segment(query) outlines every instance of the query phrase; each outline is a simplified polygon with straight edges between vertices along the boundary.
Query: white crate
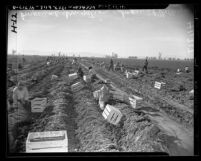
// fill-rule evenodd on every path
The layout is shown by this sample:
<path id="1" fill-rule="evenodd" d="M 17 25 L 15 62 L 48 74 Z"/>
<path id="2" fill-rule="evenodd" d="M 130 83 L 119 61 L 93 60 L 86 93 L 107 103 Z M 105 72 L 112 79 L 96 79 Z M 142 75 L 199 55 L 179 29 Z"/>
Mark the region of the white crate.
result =
<path id="1" fill-rule="evenodd" d="M 142 98 L 134 95 L 131 96 L 138 101 L 138 102 L 142 100 Z"/>
<path id="2" fill-rule="evenodd" d="M 52 75 L 51 80 L 55 80 L 59 77 L 57 75 Z"/>
<path id="3" fill-rule="evenodd" d="M 136 70 L 132 73 L 134 77 L 135 75 L 137 77 L 139 73 L 139 72 L 140 71 Z"/>
<path id="4" fill-rule="evenodd" d="M 134 99 L 130 97 L 129 96 L 129 101 L 131 106 L 135 109 L 136 109 L 137 105 L 137 104 L 136 101 L 137 103 L 136 99 Z"/>
<path id="5" fill-rule="evenodd" d="M 84 75 L 83 78 L 84 81 L 88 83 L 89 82 L 91 81 L 91 77 L 88 75 Z"/>
<path id="6" fill-rule="evenodd" d="M 142 98 L 134 95 L 131 96 L 133 97 L 129 97 L 129 102 L 131 106 L 135 109 L 136 109 L 139 104 L 142 100 Z"/>
<path id="7" fill-rule="evenodd" d="M 158 89 L 161 89 L 161 83 L 156 81 L 155 82 L 154 87 Z"/>
<path id="8" fill-rule="evenodd" d="M 128 72 L 126 74 L 126 78 L 130 79 L 131 78 L 133 77 L 132 73 Z"/>
<path id="9" fill-rule="evenodd" d="M 100 90 L 95 91 L 93 92 L 93 96 L 97 101 L 99 98 L 100 94 Z"/>
<path id="10" fill-rule="evenodd" d="M 68 144 L 67 131 L 47 131 L 45 132 L 29 132 L 26 142 L 26 151 L 27 153 L 42 152 L 68 152 Z"/>
<path id="11" fill-rule="evenodd" d="M 70 80 L 74 80 L 78 78 L 78 77 L 77 73 L 72 73 L 74 74 L 69 74 L 69 78 Z"/>
<path id="12" fill-rule="evenodd" d="M 76 92 L 82 89 L 84 86 L 81 82 L 78 82 L 76 83 L 71 86 L 71 90 L 74 92 Z"/>
<path id="13" fill-rule="evenodd" d="M 109 122 L 115 125 L 117 125 L 121 119 L 122 117 L 122 115 L 120 111 L 116 108 L 110 105 L 106 105 L 106 106 L 102 114 L 105 119 Z"/>
<path id="14" fill-rule="evenodd" d="M 188 93 L 190 94 L 194 94 L 194 89 L 193 89 Z"/>
<path id="15" fill-rule="evenodd" d="M 37 112 L 43 112 L 46 107 L 47 102 L 47 98 L 36 98 L 32 100 L 31 103 L 31 112 L 34 112 L 32 113 Z"/>

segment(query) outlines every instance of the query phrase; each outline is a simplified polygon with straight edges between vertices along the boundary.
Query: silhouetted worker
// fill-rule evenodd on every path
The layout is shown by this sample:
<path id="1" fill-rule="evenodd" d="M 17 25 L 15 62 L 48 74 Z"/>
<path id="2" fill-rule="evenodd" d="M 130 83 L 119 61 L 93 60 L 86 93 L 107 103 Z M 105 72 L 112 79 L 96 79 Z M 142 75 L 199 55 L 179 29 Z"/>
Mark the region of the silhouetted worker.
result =
<path id="1" fill-rule="evenodd" d="M 147 70 L 148 62 L 147 58 L 146 58 L 143 68 L 143 72 L 145 69 L 147 74 L 148 72 L 148 68 Z"/>
<path id="2" fill-rule="evenodd" d="M 185 72 L 188 73 L 189 73 L 189 67 L 187 65 L 185 68 Z"/>
<path id="3" fill-rule="evenodd" d="M 84 74 L 81 68 L 82 67 L 79 67 L 77 72 L 78 76 L 78 77 L 83 78 Z"/>
<path id="4" fill-rule="evenodd" d="M 113 72 L 114 68 L 113 60 L 111 59 L 110 61 L 109 72 L 111 68 Z"/>
<path id="5" fill-rule="evenodd" d="M 93 68 L 91 66 L 87 69 L 89 69 L 89 75 L 91 78 L 91 82 L 93 82 L 97 79 L 96 74 Z"/>
<path id="6" fill-rule="evenodd" d="M 117 62 L 116 66 L 115 67 L 115 71 L 120 70 L 120 62 Z"/>
<path id="7" fill-rule="evenodd" d="M 9 149 L 12 153 L 16 146 L 17 129 L 17 126 L 19 123 L 30 119 L 29 114 L 30 109 L 29 95 L 28 91 L 23 82 L 18 82 L 17 86 L 13 89 L 13 106 L 8 106 L 9 110 L 8 108 L 9 113 L 12 110 L 15 112 L 11 113 L 8 114 L 8 126 L 9 144 Z"/>
<path id="8" fill-rule="evenodd" d="M 121 64 L 121 68 L 120 66 L 121 70 L 121 72 L 124 72 L 125 68 L 123 64 Z"/>
<path id="9" fill-rule="evenodd" d="M 24 57 L 24 54 L 23 56 L 23 66 L 25 64 L 26 60 Z"/>

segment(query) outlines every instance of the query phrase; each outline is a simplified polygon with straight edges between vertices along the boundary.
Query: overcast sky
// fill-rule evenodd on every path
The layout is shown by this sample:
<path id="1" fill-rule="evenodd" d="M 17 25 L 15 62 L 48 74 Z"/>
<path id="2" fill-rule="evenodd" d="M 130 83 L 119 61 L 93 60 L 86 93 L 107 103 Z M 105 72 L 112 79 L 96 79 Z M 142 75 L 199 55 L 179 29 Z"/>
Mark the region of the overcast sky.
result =
<path id="1" fill-rule="evenodd" d="M 59 51 L 67 53 L 70 52 L 82 52 L 79 56 L 102 56 L 115 52 L 121 57 L 136 56 L 141 57 L 150 56 L 148 57 L 154 56 L 158 57 L 158 53 L 161 52 L 163 57 L 189 58 L 193 58 L 194 53 L 193 48 L 193 31 L 194 33 L 193 26 L 194 17 L 184 5 L 170 5 L 167 9 L 163 10 L 110 10 L 80 11 L 76 10 L 72 11 L 40 11 L 33 10 L 35 11 L 26 10 L 18 11 L 17 34 L 11 32 L 11 20 L 10 16 L 15 12 L 9 12 L 8 23 L 8 53 L 11 53 L 13 49 L 24 54 L 23 51 L 41 51 L 41 53 Z"/>

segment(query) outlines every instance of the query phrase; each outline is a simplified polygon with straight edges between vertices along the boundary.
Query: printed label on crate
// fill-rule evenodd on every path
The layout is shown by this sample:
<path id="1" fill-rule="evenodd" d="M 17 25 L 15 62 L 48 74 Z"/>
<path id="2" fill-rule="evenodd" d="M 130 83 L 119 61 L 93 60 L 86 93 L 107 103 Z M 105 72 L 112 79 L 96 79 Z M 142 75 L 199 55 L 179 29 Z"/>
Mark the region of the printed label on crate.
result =
<path id="1" fill-rule="evenodd" d="M 28 135 L 26 143 L 26 152 L 68 152 L 68 144 L 67 131 L 49 131 L 45 132 L 30 132 Z"/>
<path id="2" fill-rule="evenodd" d="M 154 87 L 158 89 L 161 89 L 161 83 L 156 81 L 155 80 L 155 84 Z"/>

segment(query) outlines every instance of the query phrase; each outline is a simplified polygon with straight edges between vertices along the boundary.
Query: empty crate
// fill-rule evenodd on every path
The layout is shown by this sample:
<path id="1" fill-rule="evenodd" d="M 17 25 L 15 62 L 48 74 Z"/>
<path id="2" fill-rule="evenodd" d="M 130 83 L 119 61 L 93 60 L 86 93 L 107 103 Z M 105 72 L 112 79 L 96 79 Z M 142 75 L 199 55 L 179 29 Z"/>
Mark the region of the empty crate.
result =
<path id="1" fill-rule="evenodd" d="M 133 77 L 133 74 L 129 72 L 126 73 L 126 78 L 130 79 L 131 78 Z"/>
<path id="2" fill-rule="evenodd" d="M 110 105 L 106 105 L 106 106 L 102 114 L 105 119 L 109 122 L 115 125 L 117 125 L 121 119 L 122 115 L 120 111 L 116 108 Z"/>
<path id="3" fill-rule="evenodd" d="M 129 102 L 131 106 L 135 109 L 136 109 L 142 99 L 142 98 L 134 95 L 131 97 L 129 97 Z"/>
<path id="4" fill-rule="evenodd" d="M 72 73 L 74 74 L 69 74 L 69 79 L 72 80 L 79 78 L 78 77 L 77 73 Z"/>
<path id="5" fill-rule="evenodd" d="M 29 132 L 26 142 L 26 152 L 28 153 L 51 152 L 68 152 L 68 144 L 67 131 L 47 131 L 45 132 Z"/>
<path id="6" fill-rule="evenodd" d="M 96 91 L 94 91 L 93 94 L 94 97 L 97 101 L 99 99 L 100 93 L 102 91 L 98 90 Z"/>
<path id="7" fill-rule="evenodd" d="M 78 82 L 76 83 L 71 86 L 71 90 L 74 92 L 76 92 L 82 89 L 84 86 L 81 82 Z"/>
<path id="8" fill-rule="evenodd" d="M 162 89 L 160 88 L 166 84 L 167 83 L 161 82 L 159 82 L 155 81 L 154 87 L 158 89 Z"/>
<path id="9" fill-rule="evenodd" d="M 31 103 L 31 112 L 43 112 L 46 107 L 47 102 L 47 98 L 36 98 L 32 100 Z"/>

